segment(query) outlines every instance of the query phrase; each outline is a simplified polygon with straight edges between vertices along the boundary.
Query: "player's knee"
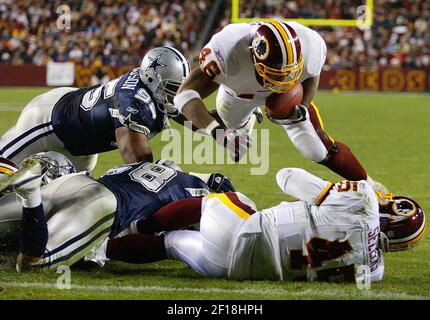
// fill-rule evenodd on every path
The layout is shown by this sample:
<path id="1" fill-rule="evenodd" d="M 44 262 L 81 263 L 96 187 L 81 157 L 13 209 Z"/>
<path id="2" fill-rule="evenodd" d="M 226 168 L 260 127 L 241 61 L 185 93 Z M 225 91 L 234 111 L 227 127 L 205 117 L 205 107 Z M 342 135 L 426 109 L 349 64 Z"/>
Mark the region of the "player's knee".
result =
<path id="1" fill-rule="evenodd" d="M 92 172 L 95 168 L 97 163 L 98 157 L 97 153 L 96 155 L 77 157 L 74 159 L 72 161 L 76 167 L 77 171 L 79 172 L 83 171 L 87 171 Z"/>
<path id="2" fill-rule="evenodd" d="M 324 160 L 328 153 L 327 149 L 325 145 L 315 130 L 311 123 L 309 119 L 305 119 L 307 120 L 296 124 L 283 126 L 285 130 L 291 141 L 299 152 L 307 159 L 318 163 L 319 162 Z"/>
<path id="3" fill-rule="evenodd" d="M 314 162 L 318 163 L 324 160 L 326 157 L 328 153 L 326 149 L 325 148 L 321 148 L 318 146 L 314 148 L 303 148 L 305 149 L 301 152 L 304 157 Z"/>
<path id="4" fill-rule="evenodd" d="M 293 141 L 295 146 L 299 151 L 302 155 L 302 156 L 311 161 L 318 163 L 324 160 L 328 156 L 328 152 L 323 143 L 317 138 L 313 136 L 304 134 L 299 140 Z"/>
<path id="5" fill-rule="evenodd" d="M 298 168 L 284 168 L 280 170 L 279 170 L 276 175 L 276 179 L 277 183 L 281 190 L 285 191 L 285 185 L 286 185 L 289 178 L 293 173 L 296 173 L 301 171 L 305 171 L 305 170 Z"/>

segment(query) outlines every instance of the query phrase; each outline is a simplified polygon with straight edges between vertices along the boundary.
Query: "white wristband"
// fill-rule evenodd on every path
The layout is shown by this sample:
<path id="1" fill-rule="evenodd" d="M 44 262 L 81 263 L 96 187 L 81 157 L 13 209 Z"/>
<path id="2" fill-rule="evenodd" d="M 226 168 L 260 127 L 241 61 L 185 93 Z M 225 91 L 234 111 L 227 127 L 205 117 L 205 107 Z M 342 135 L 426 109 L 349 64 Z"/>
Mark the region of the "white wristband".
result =
<path id="1" fill-rule="evenodd" d="M 213 130 L 221 125 L 215 120 L 213 120 L 204 130 L 206 135 L 211 135 Z"/>
<path id="2" fill-rule="evenodd" d="M 190 101 L 194 99 L 201 99 L 201 97 L 199 93 L 195 90 L 189 89 L 183 91 L 175 96 L 173 101 L 175 106 L 181 114 L 184 106 Z"/>

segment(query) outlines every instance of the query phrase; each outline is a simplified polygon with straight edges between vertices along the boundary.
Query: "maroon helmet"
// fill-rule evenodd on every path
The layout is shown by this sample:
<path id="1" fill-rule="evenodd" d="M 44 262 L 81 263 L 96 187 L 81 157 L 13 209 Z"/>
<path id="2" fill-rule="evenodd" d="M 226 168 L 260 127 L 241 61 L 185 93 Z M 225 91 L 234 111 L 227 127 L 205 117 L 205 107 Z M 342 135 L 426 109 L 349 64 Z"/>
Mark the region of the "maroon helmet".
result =
<path id="1" fill-rule="evenodd" d="M 425 214 L 421 206 L 414 200 L 406 196 L 394 195 L 390 193 L 383 195 L 377 193 L 379 203 L 380 221 L 380 243 L 382 251 L 400 251 L 409 249 L 417 245 L 420 240 L 422 240 L 426 231 L 426 219 Z"/>
<path id="2" fill-rule="evenodd" d="M 13 162 L 5 158 L 1 157 L 0 158 L 0 174 L 10 174 L 16 172 L 18 169 L 17 165 Z"/>
<path id="3" fill-rule="evenodd" d="M 304 60 L 301 51 L 301 43 L 294 29 L 286 23 L 281 21 L 273 20 L 272 21 L 261 23 L 257 30 L 252 42 L 251 50 L 256 71 L 263 81 L 263 86 L 277 93 L 284 93 L 294 86 L 298 81 L 302 72 Z"/>

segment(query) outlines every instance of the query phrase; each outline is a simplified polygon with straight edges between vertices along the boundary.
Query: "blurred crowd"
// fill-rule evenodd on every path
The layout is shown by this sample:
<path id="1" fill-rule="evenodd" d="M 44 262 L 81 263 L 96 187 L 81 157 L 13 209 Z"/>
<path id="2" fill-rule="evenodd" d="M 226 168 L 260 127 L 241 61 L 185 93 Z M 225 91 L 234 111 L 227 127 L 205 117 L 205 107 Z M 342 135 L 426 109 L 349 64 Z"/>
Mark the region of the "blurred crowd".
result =
<path id="1" fill-rule="evenodd" d="M 204 20 L 210 9 L 211 0 L 105 0 L 86 1 L 82 0 L 55 1 L 43 0 L 0 0 L 0 63 L 45 65 L 49 61 L 61 62 L 73 61 L 84 66 L 95 63 L 113 66 L 124 65 L 137 65 L 144 53 L 153 46 L 166 45 L 173 46 L 188 55 L 198 39 L 199 33 L 204 24 Z M 70 23 L 66 17 L 70 11 Z M 61 6 L 66 3 L 68 7 Z"/>
<path id="2" fill-rule="evenodd" d="M 322 19 L 354 19 L 355 15 L 355 8 L 363 4 L 363 0 L 298 0 L 294 1 L 276 0 L 239 0 L 239 10 L 241 18 L 257 17 L 298 18 L 296 17 L 311 19 L 317 18 Z"/>
<path id="3" fill-rule="evenodd" d="M 356 27 L 311 27 L 320 33 L 326 41 L 328 49 L 326 68 L 355 68 L 364 67 L 368 68 L 387 67 L 420 68 L 430 68 L 430 0 L 375 0 L 374 5 L 374 24 L 369 30 L 362 30 Z M 273 17 L 318 19 L 356 19 L 364 13 L 359 8 L 366 2 L 363 0 L 299 0 L 295 1 L 275 0 L 240 0 L 240 16 L 244 18 L 249 17 Z M 224 18 L 222 24 L 228 22 Z"/>
<path id="4" fill-rule="evenodd" d="M 196 45 L 214 1 L 206 0 L 94 0 L 90 1 L 76 0 L 68 0 L 67 4 L 71 11 L 70 29 L 67 29 L 67 21 L 61 19 L 64 9 L 61 1 L 36 0 L 0 0 L 0 63 L 45 65 L 49 61 L 73 61 L 84 66 L 94 64 L 116 66 L 137 65 L 145 52 L 153 46 L 164 45 L 174 46 L 188 56 L 197 49 Z M 355 27 L 314 27 L 324 38 L 328 46 L 327 68 L 336 68 L 375 67 L 382 66 L 416 68 L 430 68 L 430 0 L 376 0 L 374 4 L 374 24 L 369 30 L 362 30 Z M 240 0 L 240 17 L 265 17 L 343 19 L 356 19 L 362 12 L 356 11 L 365 0 Z M 231 21 L 230 0 L 226 8 L 214 33 Z M 59 28 L 58 23 L 66 28 Z"/>

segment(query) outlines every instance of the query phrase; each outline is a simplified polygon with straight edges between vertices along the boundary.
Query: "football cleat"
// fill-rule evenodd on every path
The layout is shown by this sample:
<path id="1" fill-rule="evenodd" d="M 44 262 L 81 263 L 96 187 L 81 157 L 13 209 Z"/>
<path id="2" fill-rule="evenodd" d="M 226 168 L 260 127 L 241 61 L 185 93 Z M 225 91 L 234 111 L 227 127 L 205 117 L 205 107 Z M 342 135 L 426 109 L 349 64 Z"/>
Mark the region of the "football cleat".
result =
<path id="1" fill-rule="evenodd" d="M 264 118 L 264 115 L 260 107 L 257 107 L 253 112 L 253 113 L 255 116 L 258 123 L 261 124 Z"/>
<path id="2" fill-rule="evenodd" d="M 19 253 L 17 257 L 16 264 L 16 271 L 19 273 L 30 270 L 32 266 L 34 266 L 38 264 L 40 262 L 41 258 L 39 257 L 33 257 L 26 255 L 22 253 Z"/>
<path id="3" fill-rule="evenodd" d="M 23 161 L 19 167 L 18 171 L 14 173 L 0 177 L 0 195 L 2 195 L 14 192 L 18 193 L 20 196 L 25 197 L 31 192 L 35 189 L 41 186 L 42 178 L 42 171 L 41 164 L 35 159 L 28 158 Z"/>

